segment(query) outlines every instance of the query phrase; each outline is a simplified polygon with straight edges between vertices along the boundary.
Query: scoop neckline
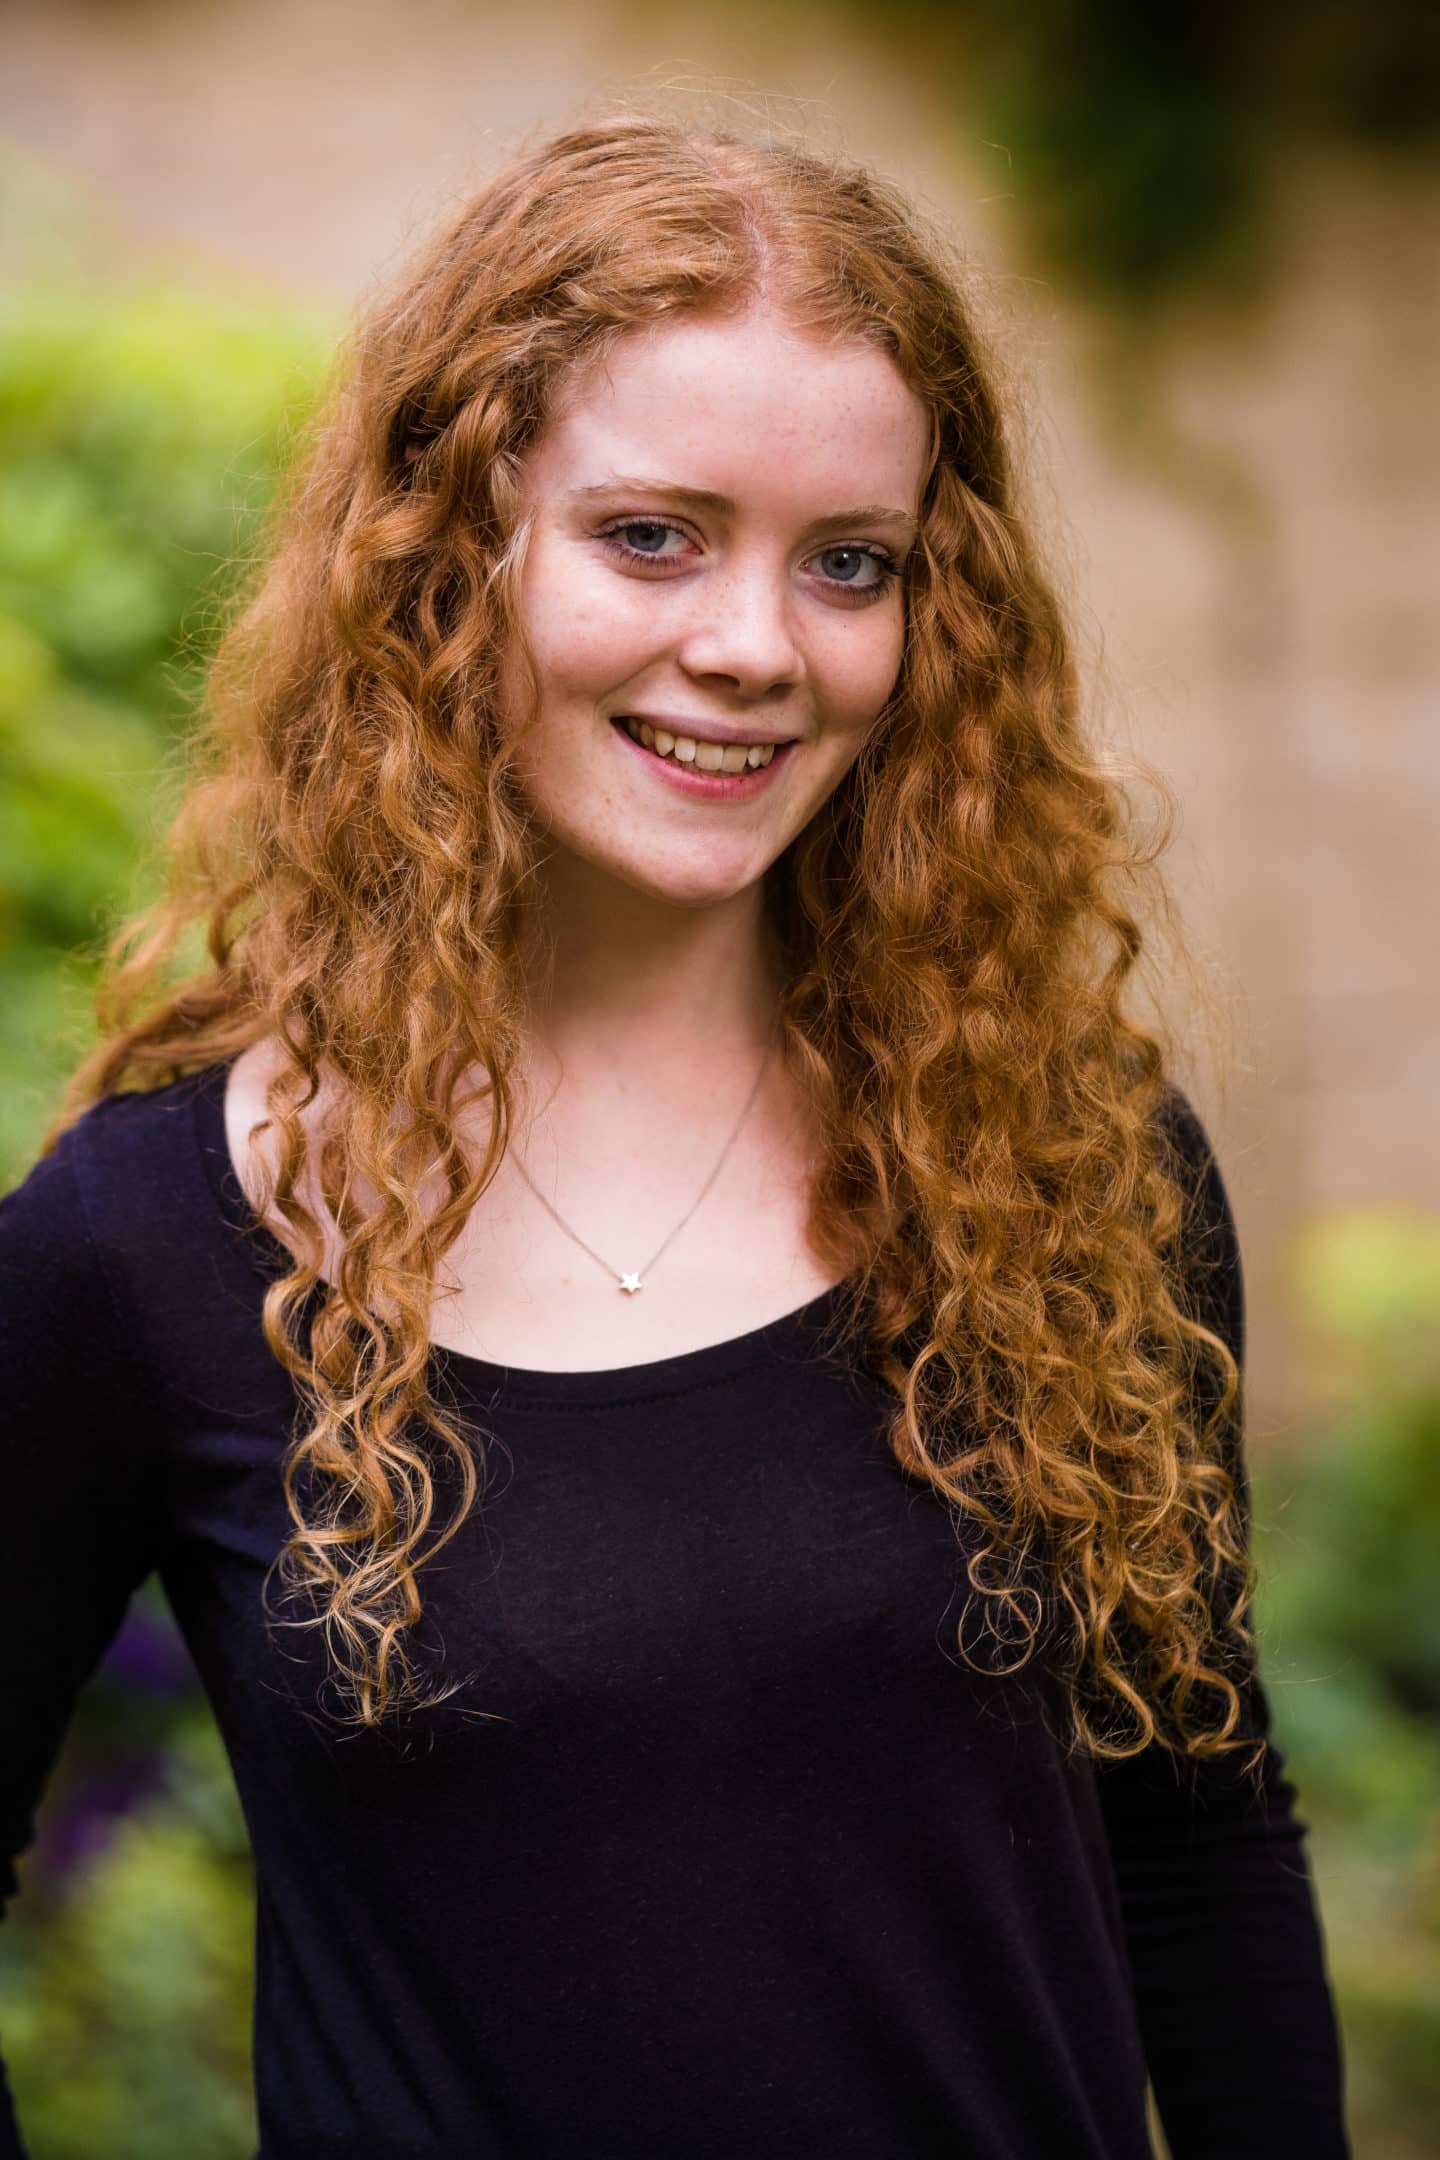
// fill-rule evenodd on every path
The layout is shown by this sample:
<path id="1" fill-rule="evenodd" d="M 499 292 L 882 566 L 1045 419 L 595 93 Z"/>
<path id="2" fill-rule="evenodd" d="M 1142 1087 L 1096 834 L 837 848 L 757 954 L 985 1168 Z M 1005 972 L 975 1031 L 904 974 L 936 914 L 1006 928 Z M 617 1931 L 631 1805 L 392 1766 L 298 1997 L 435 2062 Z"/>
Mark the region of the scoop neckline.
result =
<path id="1" fill-rule="evenodd" d="M 565 1370 L 524 1367 L 486 1358 L 431 1341 L 431 1365 L 474 1391 L 524 1402 L 561 1408 L 678 1394 L 741 1374 L 765 1362 L 786 1362 L 788 1354 L 807 1351 L 816 1337 L 841 1315 L 852 1280 L 848 1275 L 788 1312 L 743 1333 L 691 1349 L 617 1367 Z M 268 1263 L 258 1271 L 270 1279 L 293 1264 L 288 1248 L 254 1213 L 230 1159 L 224 1112 L 226 1082 L 233 1059 L 225 1059 L 196 1073 L 192 1102 L 194 1135 L 204 1174 L 227 1229 L 244 1245 L 253 1264 L 263 1252 Z M 311 1294 L 317 1300 L 328 1285 L 320 1283 Z"/>

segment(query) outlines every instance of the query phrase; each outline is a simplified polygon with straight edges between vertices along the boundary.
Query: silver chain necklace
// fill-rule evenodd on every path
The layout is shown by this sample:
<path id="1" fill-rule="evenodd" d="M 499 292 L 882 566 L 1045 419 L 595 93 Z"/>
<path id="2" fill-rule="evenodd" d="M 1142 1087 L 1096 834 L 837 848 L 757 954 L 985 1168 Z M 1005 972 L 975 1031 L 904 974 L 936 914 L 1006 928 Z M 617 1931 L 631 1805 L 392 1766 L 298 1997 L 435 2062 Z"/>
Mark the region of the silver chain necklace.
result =
<path id="1" fill-rule="evenodd" d="M 527 1184 L 566 1235 L 594 1259 L 616 1282 L 622 1292 L 633 1294 L 644 1288 L 643 1278 L 695 1212 L 714 1183 L 755 1100 L 779 1031 L 778 1017 L 750 1094 L 710 1175 L 691 1207 L 671 1231 L 643 1269 L 620 1271 L 601 1257 L 569 1226 L 531 1178 L 517 1150 L 511 1149 L 517 1168 Z"/>

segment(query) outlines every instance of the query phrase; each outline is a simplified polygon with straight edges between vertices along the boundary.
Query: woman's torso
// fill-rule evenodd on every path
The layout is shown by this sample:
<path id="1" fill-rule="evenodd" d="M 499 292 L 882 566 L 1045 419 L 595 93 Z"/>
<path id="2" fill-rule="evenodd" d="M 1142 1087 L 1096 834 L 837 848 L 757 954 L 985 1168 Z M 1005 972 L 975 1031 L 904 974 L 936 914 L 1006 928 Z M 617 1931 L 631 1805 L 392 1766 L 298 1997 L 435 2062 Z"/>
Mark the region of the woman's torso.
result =
<path id="1" fill-rule="evenodd" d="M 264 2160 L 415 2152 L 649 2154 L 806 2160 L 813 2151 L 897 2160 L 964 2151 L 986 2160 L 1142 2160 L 1145 2070 L 1095 1788 L 1056 1744 L 1059 1705 L 1044 1664 L 1010 1678 L 972 1672 L 957 1650 L 967 1544 L 929 1490 L 900 1470 L 886 1436 L 894 1398 L 830 1335 L 831 1297 L 755 1332 L 719 1301 L 698 1306 L 711 1346 L 649 1354 L 605 1336 L 592 1368 L 557 1329 L 534 1364 L 509 1340 L 497 1365 L 440 1346 L 433 1377 L 442 1400 L 483 1440 L 484 1497 L 419 1574 L 425 1616 L 406 1643 L 418 1673 L 456 1691 L 384 1733 L 332 1732 L 320 1715 L 323 1640 L 266 1626 L 261 1586 L 289 1524 L 278 1475 L 294 1397 L 259 1334 L 259 1300 L 279 1254 L 248 1251 L 225 1159 L 222 1087 L 213 1073 L 174 1091 L 175 1119 L 155 1100 L 109 1114 L 153 1133 L 134 1184 L 164 1155 L 174 1228 L 147 1250 L 127 1308 L 157 1317 L 144 1364 L 164 1377 L 173 1511 L 162 1578 L 220 1718 L 250 1827 L 257 1872 L 256 2076 Z M 437 1523 L 448 1520 L 458 1481 L 436 1450 Z M 594 1274 L 622 1318 L 644 1309 Z"/>
<path id="2" fill-rule="evenodd" d="M 1048 1655 L 997 1673 L 973 1631 L 959 1654 L 974 1536 L 898 1465 L 888 1439 L 894 1396 L 827 1334 L 835 1297 L 758 1331 L 718 1334 L 712 1345 L 649 1362 L 630 1345 L 568 1371 L 436 1352 L 435 1386 L 484 1454 L 484 1497 L 422 1569 L 424 1615 L 409 1647 L 445 1698 L 384 1732 L 331 1729 L 324 1643 L 272 1573 L 292 1524 L 281 1475 L 301 1405 L 264 1339 L 261 1303 L 284 1255 L 253 1238 L 226 1145 L 224 1066 L 94 1108 L 6 1204 L 0 1349 L 9 1341 L 16 1699 L 9 1813 L 23 1823 L 77 1684 L 115 1630 L 132 1587 L 155 1567 L 217 1712 L 257 1863 L 255 2077 L 264 2160 L 583 2151 L 594 2160 L 651 2152 L 902 2160 L 963 2151 L 984 2160 L 1139 2160 L 1148 2152 L 1137 1982 L 1161 2040 L 1160 2070 L 1187 2109 L 1212 2070 L 1187 2028 L 1208 2018 L 1230 2047 L 1247 2011 L 1229 1934 L 1263 1887 L 1268 1941 L 1283 1937 L 1320 2073 L 1334 2084 L 1329 2015 L 1292 1816 L 1259 1823 L 1216 1779 L 1199 1851 L 1187 1792 L 1167 1772 L 1095 1775 L 1067 1754 Z M 459 1478 L 437 1449 L 438 1524 Z M 1202 1864 L 1206 1944 L 1192 1932 Z M 1277 1967 L 1254 1965 L 1257 2006 Z"/>

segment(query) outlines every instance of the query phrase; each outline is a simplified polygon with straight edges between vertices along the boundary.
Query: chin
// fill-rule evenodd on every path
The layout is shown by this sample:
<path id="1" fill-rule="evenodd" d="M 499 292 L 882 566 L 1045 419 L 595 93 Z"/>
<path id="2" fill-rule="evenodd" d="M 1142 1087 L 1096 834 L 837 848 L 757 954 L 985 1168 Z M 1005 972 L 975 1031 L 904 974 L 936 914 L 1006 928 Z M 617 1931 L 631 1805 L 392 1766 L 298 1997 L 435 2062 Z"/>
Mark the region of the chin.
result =
<path id="1" fill-rule="evenodd" d="M 762 880 L 765 870 L 748 867 L 729 878 L 697 865 L 689 874 L 675 868 L 635 865 L 596 864 L 636 892 L 644 894 L 660 904 L 683 910 L 698 910 L 732 902 Z"/>
<path id="2" fill-rule="evenodd" d="M 636 890 L 646 892 L 659 903 L 684 911 L 697 911 L 730 903 L 748 890 L 758 880 L 747 878 L 739 883 L 723 885 L 673 881 L 632 882 Z"/>
<path id="3" fill-rule="evenodd" d="M 649 858 L 636 854 L 618 856 L 605 846 L 606 836 L 566 828 L 563 819 L 552 822 L 541 813 L 540 820 L 552 850 L 567 860 L 561 875 L 574 874 L 587 881 L 604 878 L 660 904 L 680 909 L 700 909 L 726 904 L 762 882 L 775 854 L 735 850 L 728 861 L 716 859 L 724 842 L 712 834 L 708 845 L 698 846 L 691 860 L 682 847 L 668 856 L 660 846 Z"/>

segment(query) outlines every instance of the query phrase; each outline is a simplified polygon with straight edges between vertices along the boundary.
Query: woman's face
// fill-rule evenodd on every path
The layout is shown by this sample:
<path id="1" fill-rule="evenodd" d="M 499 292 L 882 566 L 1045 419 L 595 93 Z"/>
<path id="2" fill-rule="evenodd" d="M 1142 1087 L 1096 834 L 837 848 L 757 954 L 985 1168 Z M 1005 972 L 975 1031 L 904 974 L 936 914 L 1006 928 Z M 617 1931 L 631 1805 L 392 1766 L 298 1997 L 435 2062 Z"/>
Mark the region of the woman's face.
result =
<path id="1" fill-rule="evenodd" d="M 534 522 L 519 599 L 539 679 L 538 720 L 517 742 L 517 772 L 526 797 L 555 844 L 626 884 L 682 907 L 729 899 L 758 881 L 842 779 L 895 684 L 904 651 L 905 610 L 900 571 L 913 540 L 930 445 L 928 413 L 885 353 L 862 343 L 822 344 L 762 308 L 734 318 L 684 316 L 620 340 L 604 367 L 578 376 L 526 457 L 525 482 Z M 723 744 L 771 762 L 712 772 Z M 647 748 L 626 727 L 641 720 L 656 732 Z"/>

